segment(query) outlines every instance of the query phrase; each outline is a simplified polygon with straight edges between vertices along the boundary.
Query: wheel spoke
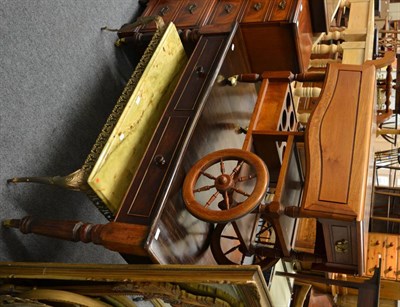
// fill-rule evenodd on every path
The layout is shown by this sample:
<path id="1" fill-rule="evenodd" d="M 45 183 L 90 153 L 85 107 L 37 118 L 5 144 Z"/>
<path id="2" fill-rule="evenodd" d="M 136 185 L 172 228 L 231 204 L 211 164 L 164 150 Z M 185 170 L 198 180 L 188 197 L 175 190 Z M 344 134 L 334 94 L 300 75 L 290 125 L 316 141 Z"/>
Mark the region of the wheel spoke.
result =
<path id="1" fill-rule="evenodd" d="M 223 159 L 221 157 L 220 162 L 220 166 L 221 174 L 225 174 L 225 167 Z"/>
<path id="2" fill-rule="evenodd" d="M 231 236 L 227 235 L 221 235 L 221 238 L 232 240 L 238 240 L 238 237 Z"/>
<path id="3" fill-rule="evenodd" d="M 240 245 L 240 244 L 237 245 L 231 248 L 224 253 L 225 256 L 233 252 L 238 249 L 239 249 Z"/>
<path id="4" fill-rule="evenodd" d="M 251 195 L 242 190 L 235 187 L 233 187 L 233 190 L 238 193 L 248 197 Z"/>
<path id="5" fill-rule="evenodd" d="M 239 227 L 238 227 L 236 222 L 234 221 L 232 222 L 231 222 L 236 234 L 239 241 L 241 245 L 245 247 L 246 252 L 248 252 L 248 248 L 247 247 L 244 239 L 241 234 Z"/>
<path id="6" fill-rule="evenodd" d="M 233 169 L 231 175 L 230 173 L 231 178 L 234 178 L 235 176 L 240 170 L 244 163 L 243 159 L 242 161 L 239 162 L 237 166 Z"/>
<path id="7" fill-rule="evenodd" d="M 258 236 L 260 236 L 267 231 L 269 231 L 272 227 L 272 225 L 268 225 L 268 226 L 263 225 L 259 232 L 255 235 Z"/>
<path id="8" fill-rule="evenodd" d="M 208 208 L 217 197 L 219 194 L 218 190 L 217 192 L 214 193 L 206 203 L 205 206 L 205 208 Z"/>
<path id="9" fill-rule="evenodd" d="M 256 174 L 250 174 L 250 175 L 239 177 L 237 180 L 237 182 L 241 182 L 250 180 L 256 178 Z"/>
<path id="10" fill-rule="evenodd" d="M 231 209 L 230 208 L 230 199 L 227 191 L 225 191 L 223 196 L 226 206 L 227 210 Z"/>
<path id="11" fill-rule="evenodd" d="M 215 185 L 210 185 L 208 186 L 204 186 L 197 189 L 194 189 L 193 192 L 195 193 L 200 192 L 207 191 L 215 187 Z"/>
<path id="12" fill-rule="evenodd" d="M 202 171 L 199 173 L 205 176 L 210 179 L 214 180 L 217 178 L 211 174 L 210 174 L 206 172 Z"/>

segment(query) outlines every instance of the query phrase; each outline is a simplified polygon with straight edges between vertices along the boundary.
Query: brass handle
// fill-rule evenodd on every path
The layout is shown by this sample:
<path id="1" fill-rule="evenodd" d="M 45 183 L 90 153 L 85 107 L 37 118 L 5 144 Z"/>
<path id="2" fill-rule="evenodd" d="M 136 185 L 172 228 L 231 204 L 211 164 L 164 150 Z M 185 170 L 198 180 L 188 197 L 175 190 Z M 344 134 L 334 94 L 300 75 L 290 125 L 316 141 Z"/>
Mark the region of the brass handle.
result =
<path id="1" fill-rule="evenodd" d="M 260 11 L 262 7 L 262 3 L 260 2 L 256 2 L 258 3 L 255 3 L 253 7 L 255 9 L 253 10 Z"/>
<path id="2" fill-rule="evenodd" d="M 166 164 L 166 161 L 163 155 L 156 155 L 154 158 L 154 163 L 158 166 L 162 166 Z"/>
<path id="3" fill-rule="evenodd" d="M 206 75 L 205 72 L 204 68 L 203 66 L 199 66 L 196 68 L 196 72 L 199 77 L 204 77 Z"/>
<path id="4" fill-rule="evenodd" d="M 286 3 L 287 5 L 286 0 L 281 0 L 278 5 L 278 8 L 282 10 L 284 10 L 286 7 Z"/>
<path id="5" fill-rule="evenodd" d="M 196 9 L 197 9 L 197 5 L 194 3 L 192 4 L 190 4 L 188 8 L 189 13 L 192 14 L 193 14 Z"/>
<path id="6" fill-rule="evenodd" d="M 343 239 L 336 242 L 335 243 L 334 248 L 337 253 L 347 254 L 349 251 L 349 244 L 348 240 L 344 239 Z"/>
<path id="7" fill-rule="evenodd" d="M 224 8 L 224 9 L 227 14 L 231 13 L 233 6 L 232 4 L 226 4 Z"/>
<path id="8" fill-rule="evenodd" d="M 169 10 L 169 8 L 170 7 L 166 6 L 162 8 L 161 9 L 159 14 L 162 16 L 165 16 Z"/>

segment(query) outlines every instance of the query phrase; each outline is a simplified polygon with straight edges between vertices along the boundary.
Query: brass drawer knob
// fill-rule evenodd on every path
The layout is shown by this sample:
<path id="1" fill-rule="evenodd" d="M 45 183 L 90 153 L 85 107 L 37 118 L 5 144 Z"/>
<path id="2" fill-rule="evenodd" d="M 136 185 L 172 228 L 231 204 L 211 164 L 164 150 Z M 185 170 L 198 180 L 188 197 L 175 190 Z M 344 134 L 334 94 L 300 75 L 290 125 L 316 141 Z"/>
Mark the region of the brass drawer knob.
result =
<path id="1" fill-rule="evenodd" d="M 226 4 L 224 7 L 225 12 L 228 14 L 232 12 L 233 5 L 231 4 Z"/>
<path id="2" fill-rule="evenodd" d="M 286 3 L 287 5 L 286 0 L 281 0 L 278 5 L 278 8 L 282 10 L 284 10 L 286 7 Z"/>
<path id="3" fill-rule="evenodd" d="M 262 7 L 262 3 L 260 2 L 256 2 L 258 3 L 255 3 L 253 7 L 255 9 L 253 10 L 260 11 Z"/>
<path id="4" fill-rule="evenodd" d="M 168 12 L 170 10 L 168 6 L 166 6 L 162 8 L 161 9 L 159 13 L 160 16 L 165 16 Z"/>
<path id="5" fill-rule="evenodd" d="M 154 163 L 158 166 L 164 166 L 166 163 L 166 161 L 163 155 L 156 155 L 154 158 Z"/>
<path id="6" fill-rule="evenodd" d="M 336 241 L 334 246 L 335 252 L 339 253 L 346 254 L 349 252 L 349 244 L 348 240 L 344 239 L 338 241 Z"/>
<path id="7" fill-rule="evenodd" d="M 190 14 L 194 14 L 194 12 L 197 8 L 197 7 L 196 3 L 193 3 L 188 6 L 188 10 Z"/>
<path id="8" fill-rule="evenodd" d="M 198 66 L 195 70 L 198 77 L 205 77 L 206 75 L 205 70 L 203 66 Z"/>

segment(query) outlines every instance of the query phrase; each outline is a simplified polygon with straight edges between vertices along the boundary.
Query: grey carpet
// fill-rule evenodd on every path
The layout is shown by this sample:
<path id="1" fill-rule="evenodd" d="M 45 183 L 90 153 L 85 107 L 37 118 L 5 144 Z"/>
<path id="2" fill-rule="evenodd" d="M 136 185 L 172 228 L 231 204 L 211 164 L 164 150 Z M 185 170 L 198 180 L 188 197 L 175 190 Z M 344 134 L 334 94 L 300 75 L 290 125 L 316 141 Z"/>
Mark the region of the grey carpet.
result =
<path id="1" fill-rule="evenodd" d="M 102 26 L 118 27 L 132 20 L 138 12 L 138 2 L 134 0 L 83 0 L 79 1 L 13 0 L 2 0 L 0 7 L 1 59 L 0 168 L 0 219 L 17 218 L 32 215 L 48 218 L 79 220 L 95 223 L 106 223 L 105 219 L 84 194 L 37 184 L 6 185 L 7 178 L 18 176 L 47 175 L 65 175 L 81 167 L 96 137 L 134 68 L 136 59 L 123 49 L 114 48 L 115 33 L 99 31 Z M 22 235 L 17 230 L 0 228 L 0 261 L 40 261 L 94 263 L 124 263 L 119 254 L 91 244 L 69 242 L 32 235 Z"/>

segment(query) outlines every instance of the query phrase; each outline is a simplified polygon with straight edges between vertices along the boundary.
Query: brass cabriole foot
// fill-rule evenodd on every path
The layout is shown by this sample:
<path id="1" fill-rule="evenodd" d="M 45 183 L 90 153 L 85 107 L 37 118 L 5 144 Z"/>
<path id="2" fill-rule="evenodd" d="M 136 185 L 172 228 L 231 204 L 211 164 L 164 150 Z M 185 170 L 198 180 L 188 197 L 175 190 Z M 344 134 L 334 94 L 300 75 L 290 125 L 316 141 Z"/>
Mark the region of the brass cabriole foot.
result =
<path id="1" fill-rule="evenodd" d="M 6 219 L 8 220 L 3 220 L 2 222 L 2 226 L 6 228 L 19 228 L 20 220 L 16 219 Z"/>
<path id="2" fill-rule="evenodd" d="M 41 177 L 17 177 L 7 180 L 7 183 L 39 183 L 43 184 L 54 185 L 67 189 L 78 191 L 87 191 L 89 188 L 87 181 L 87 176 L 85 172 L 81 169 L 80 169 L 66 176 L 55 176 L 51 177 L 47 176 Z"/>

